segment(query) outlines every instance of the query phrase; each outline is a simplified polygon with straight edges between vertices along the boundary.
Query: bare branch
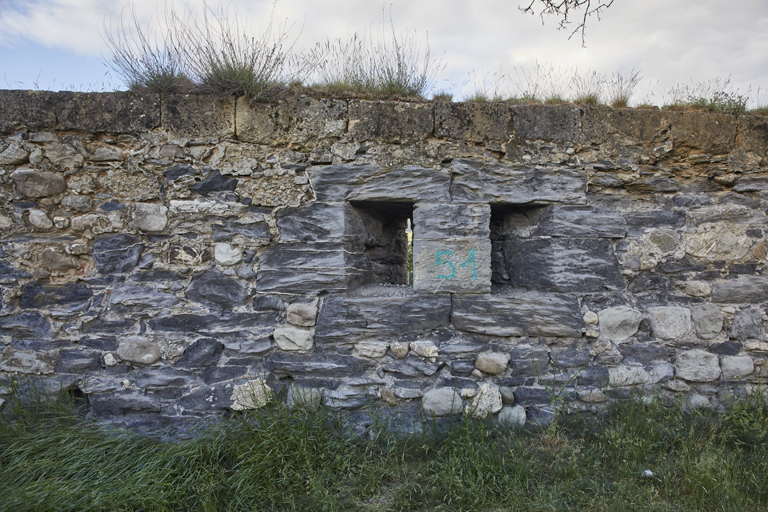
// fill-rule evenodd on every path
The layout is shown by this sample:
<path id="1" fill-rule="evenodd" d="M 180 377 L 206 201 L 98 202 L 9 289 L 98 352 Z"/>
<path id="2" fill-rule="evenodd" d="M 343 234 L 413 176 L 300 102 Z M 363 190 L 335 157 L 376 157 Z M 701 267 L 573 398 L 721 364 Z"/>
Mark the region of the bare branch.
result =
<path id="1" fill-rule="evenodd" d="M 559 24 L 559 29 L 565 29 L 574 22 L 571 19 L 573 11 L 577 11 L 583 9 L 583 14 L 577 22 L 578 24 L 570 34 L 569 39 L 579 32 L 581 32 L 582 46 L 585 46 L 585 32 L 587 21 L 590 16 L 596 16 L 599 22 L 601 13 L 613 4 L 615 0 L 531 0 L 527 7 L 518 7 L 522 12 L 534 14 L 540 8 L 539 14 L 544 24 L 544 16 L 554 16 L 560 19 Z"/>

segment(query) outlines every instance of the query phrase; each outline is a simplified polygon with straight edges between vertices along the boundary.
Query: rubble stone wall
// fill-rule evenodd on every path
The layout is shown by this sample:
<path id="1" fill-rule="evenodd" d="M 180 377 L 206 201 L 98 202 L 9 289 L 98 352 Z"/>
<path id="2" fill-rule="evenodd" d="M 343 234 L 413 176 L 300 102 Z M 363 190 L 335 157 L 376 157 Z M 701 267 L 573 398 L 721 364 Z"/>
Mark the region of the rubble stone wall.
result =
<path id="1" fill-rule="evenodd" d="M 271 393 L 293 404 L 324 402 L 364 424 L 373 410 L 408 429 L 422 415 L 495 414 L 501 421 L 545 421 L 553 415 L 553 400 L 575 410 L 598 410 L 633 393 L 686 398 L 692 406 L 717 406 L 766 384 L 768 275 L 764 274 L 768 249 L 768 120 L 759 117 L 651 110 L 508 105 L 503 103 L 414 103 L 326 100 L 298 97 L 270 104 L 199 96 L 160 97 L 127 93 L 54 93 L 35 91 L 0 91 L 0 370 L 5 383 L 31 375 L 43 389 L 86 397 L 92 417 L 148 428 L 180 428 L 201 417 L 262 406 Z M 413 272 L 408 270 L 411 225 Z"/>

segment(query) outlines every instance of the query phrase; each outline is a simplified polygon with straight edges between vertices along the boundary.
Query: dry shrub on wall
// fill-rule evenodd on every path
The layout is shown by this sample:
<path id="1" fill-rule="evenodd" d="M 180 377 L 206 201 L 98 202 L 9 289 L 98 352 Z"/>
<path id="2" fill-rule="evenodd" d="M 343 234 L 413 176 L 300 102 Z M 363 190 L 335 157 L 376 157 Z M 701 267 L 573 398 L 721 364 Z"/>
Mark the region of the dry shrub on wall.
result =
<path id="1" fill-rule="evenodd" d="M 131 90 L 144 90 L 164 94 L 186 92 L 214 94 L 219 96 L 240 95 L 264 99 L 276 96 L 290 81 L 301 78 L 312 67 L 309 60 L 295 57 L 292 53 L 293 45 L 289 37 L 291 26 L 285 21 L 278 24 L 271 15 L 265 29 L 255 36 L 236 11 L 223 8 L 214 9 L 204 4 L 202 19 L 190 9 L 181 14 L 171 7 L 164 10 L 164 24 L 150 22 L 142 26 L 133 6 L 124 10 L 116 26 L 105 27 L 104 38 L 113 54 L 108 64 L 116 71 Z"/>
<path id="2" fill-rule="evenodd" d="M 440 59 L 432 60 L 427 34 L 423 51 L 414 32 L 397 33 L 390 15 L 388 27 L 384 20 L 376 32 L 372 31 L 363 34 L 355 33 L 346 40 L 328 40 L 324 43 L 318 44 L 303 57 L 309 62 L 306 67 L 315 69 L 312 75 L 315 88 L 342 94 L 366 94 L 375 97 L 423 97 L 434 85 L 437 74 L 445 68 Z"/>

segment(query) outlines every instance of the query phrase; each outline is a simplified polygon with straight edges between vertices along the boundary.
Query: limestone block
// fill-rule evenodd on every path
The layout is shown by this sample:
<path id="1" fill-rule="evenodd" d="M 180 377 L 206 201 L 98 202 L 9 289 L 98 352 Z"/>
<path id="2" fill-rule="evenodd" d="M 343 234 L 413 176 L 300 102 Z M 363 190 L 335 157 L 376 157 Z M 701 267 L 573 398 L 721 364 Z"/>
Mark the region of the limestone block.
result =
<path id="1" fill-rule="evenodd" d="M 52 228 L 53 224 L 46 214 L 46 213 L 40 210 L 32 209 L 29 213 L 29 221 L 33 228 L 37 230 L 42 231 L 48 230 Z"/>
<path id="2" fill-rule="evenodd" d="M 429 358 L 433 358 L 438 357 L 439 353 L 438 347 L 431 341 L 416 341 L 410 343 L 410 348 L 412 352 L 421 357 Z"/>
<path id="3" fill-rule="evenodd" d="M 733 380 L 737 380 L 750 375 L 754 372 L 754 362 L 751 357 L 747 355 L 741 356 L 723 356 L 720 362 L 723 378 L 728 381 Z"/>
<path id="4" fill-rule="evenodd" d="M 691 313 L 688 308 L 678 307 L 665 306 L 661 307 L 651 307 L 646 310 L 650 321 L 653 335 L 658 338 L 669 341 L 680 340 L 684 335 L 690 331 L 692 326 L 691 319 Z"/>
<path id="5" fill-rule="evenodd" d="M 204 138 L 209 137 L 221 139 L 230 139 L 235 137 L 235 97 L 222 98 L 203 95 L 173 95 L 163 99 L 161 107 L 162 113 L 162 126 L 176 135 L 198 138 Z"/>
<path id="6" fill-rule="evenodd" d="M 387 344 L 375 341 L 362 341 L 354 345 L 356 356 L 372 359 L 378 359 L 384 356 L 388 347 Z"/>
<path id="7" fill-rule="evenodd" d="M 373 140 L 385 143 L 407 143 L 419 141 L 425 139 L 433 133 L 433 105 L 426 103 L 414 103 L 379 101 L 351 100 L 349 104 L 349 124 L 348 129 L 350 139 L 360 142 L 368 140 Z"/>
<path id="8" fill-rule="evenodd" d="M 167 217 L 168 208 L 162 205 L 149 203 L 137 203 L 132 213 L 132 226 L 144 232 L 159 232 L 165 229 L 168 223 L 168 215 Z"/>
<path id="9" fill-rule="evenodd" d="M 237 411 L 257 409 L 264 407 L 272 398 L 272 390 L 262 378 L 249 380 L 243 384 L 234 386 L 232 394 L 230 398 L 232 402 L 231 409 Z"/>
<path id="10" fill-rule="evenodd" d="M 558 142 L 573 142 L 579 140 L 581 136 L 581 113 L 579 107 L 566 106 L 523 105 L 512 106 L 514 133 L 519 140 L 544 140 Z"/>
<path id="11" fill-rule="evenodd" d="M 160 126 L 160 96 L 144 92 L 140 94 L 129 92 L 89 93 L 64 91 L 57 94 L 57 102 L 55 110 L 60 127 L 66 130 L 76 130 L 88 132 L 125 133 L 136 133 L 150 130 Z"/>
<path id="12" fill-rule="evenodd" d="M 17 350 L 9 346 L 4 349 L 0 358 L 0 371 L 27 374 L 36 374 L 40 375 L 53 373 L 57 363 L 58 354 L 58 350 L 36 351 L 25 351 Z"/>
<path id="13" fill-rule="evenodd" d="M 753 242 L 750 238 L 738 230 L 732 225 L 723 223 L 706 225 L 697 232 L 686 234 L 686 252 L 694 257 L 710 261 L 724 260 L 729 261 L 739 260 L 748 254 Z"/>
<path id="14" fill-rule="evenodd" d="M 404 342 L 394 342 L 390 344 L 390 349 L 397 358 L 402 359 L 407 356 L 409 349 L 408 343 Z"/>
<path id="15" fill-rule="evenodd" d="M 0 153 L 0 165 L 12 166 L 24 164 L 29 160 L 29 153 L 25 150 L 17 143 L 11 143 L 7 148 Z"/>
<path id="16" fill-rule="evenodd" d="M 450 196 L 455 203 L 500 203 L 504 204 L 517 203 L 523 204 L 543 201 L 577 203 L 583 203 L 586 199 L 586 176 L 576 171 L 562 168 L 522 168 L 501 163 L 490 163 L 482 160 L 466 159 L 454 159 L 451 165 L 453 179 L 450 185 Z M 423 198 L 429 202 L 435 202 L 428 198 Z"/>
<path id="17" fill-rule="evenodd" d="M 339 100 L 325 99 L 318 100 L 306 97 L 289 98 L 276 104 L 253 101 L 240 97 L 237 101 L 236 115 L 237 135 L 239 140 L 259 144 L 276 145 L 291 144 L 306 145 L 322 139 L 342 137 L 347 127 L 347 102 Z"/>
<path id="18" fill-rule="evenodd" d="M 460 394 L 453 388 L 445 387 L 431 390 L 425 393 L 422 398 L 422 407 L 425 413 L 429 416 L 433 415 L 439 417 L 460 414 L 462 410 L 463 403 Z"/>
<path id="19" fill-rule="evenodd" d="M 121 161 L 123 157 L 121 149 L 117 147 L 113 146 L 102 146 L 97 148 L 90 154 L 89 159 L 94 162 L 102 162 Z"/>
<path id="20" fill-rule="evenodd" d="M 669 363 L 656 363 L 650 371 L 651 381 L 654 384 L 661 382 L 665 382 L 673 378 L 674 378 L 674 367 Z"/>
<path id="21" fill-rule="evenodd" d="M 677 369 L 676 376 L 687 381 L 694 382 L 709 382 L 717 380 L 721 374 L 721 370 L 717 356 L 708 352 L 698 349 L 678 352 L 675 363 Z"/>
<path id="22" fill-rule="evenodd" d="M 224 266 L 232 266 L 241 262 L 243 257 L 241 250 L 238 248 L 226 243 L 216 243 L 214 250 L 214 256 L 217 264 Z"/>
<path id="23" fill-rule="evenodd" d="M 477 418 L 485 418 L 490 414 L 494 414 L 500 411 L 503 406 L 502 398 L 498 386 L 492 384 L 484 383 L 478 390 L 474 398 L 465 406 L 465 412 Z"/>
<path id="24" fill-rule="evenodd" d="M 38 171 L 22 168 L 17 170 L 11 175 L 17 191 L 26 196 L 32 198 L 48 197 L 63 192 L 66 188 L 65 180 L 61 174 L 45 171 Z"/>
<path id="25" fill-rule="evenodd" d="M 276 328 L 273 334 L 275 342 L 281 350 L 290 351 L 307 351 L 312 349 L 313 345 L 314 333 L 314 329 L 303 329 L 286 326 Z"/>
<path id="26" fill-rule="evenodd" d="M 465 140 L 471 142 L 483 143 L 490 140 L 501 141 L 506 141 L 511 131 L 512 114 L 509 106 L 503 102 L 470 102 L 464 103 L 436 102 L 435 107 L 435 133 L 440 137 Z"/>
<path id="27" fill-rule="evenodd" d="M 141 336 L 128 336 L 121 341 L 116 352 L 117 356 L 124 361 L 136 364 L 145 365 L 151 365 L 159 361 L 161 357 L 160 351 L 157 345 L 146 338 Z"/>
<path id="28" fill-rule="evenodd" d="M 75 195 L 71 196 L 66 196 L 62 199 L 61 204 L 63 207 L 81 212 L 85 212 L 90 211 L 93 207 L 93 201 L 90 196 L 82 195 Z"/>
<path id="29" fill-rule="evenodd" d="M 497 419 L 498 422 L 504 425 L 513 426 L 523 426 L 526 421 L 526 412 L 524 407 L 518 405 L 511 407 L 503 407 L 499 413 Z"/>
<path id="30" fill-rule="evenodd" d="M 509 355 L 500 353 L 488 352 L 481 352 L 477 357 L 475 365 L 479 370 L 487 374 L 494 375 L 501 375 L 506 371 L 509 360 Z"/>
<path id="31" fill-rule="evenodd" d="M 297 303 L 295 304 L 290 304 L 286 310 L 288 323 L 302 327 L 313 327 L 316 323 L 318 310 L 316 306 L 311 304 L 303 304 Z"/>
<path id="32" fill-rule="evenodd" d="M 303 387 L 292 385 L 289 388 L 286 398 L 286 402 L 289 408 L 302 408 L 310 410 L 315 410 L 319 407 L 323 400 L 323 393 L 321 389 L 308 387 Z"/>
<path id="33" fill-rule="evenodd" d="M 44 91 L 2 90 L 0 94 L 0 133 L 8 133 L 19 130 L 41 130 L 54 128 L 56 124 L 55 106 L 57 102 L 58 93 Z"/>
<path id="34" fill-rule="evenodd" d="M 600 391 L 596 390 L 589 390 L 587 391 L 580 391 L 578 394 L 581 401 L 588 403 L 601 403 L 606 401 L 606 397 L 604 393 Z"/>
<path id="35" fill-rule="evenodd" d="M 613 368 L 609 368 L 609 384 L 613 387 L 620 387 L 647 384 L 652 383 L 652 376 L 641 367 L 620 365 Z"/>
<path id="36" fill-rule="evenodd" d="M 722 329 L 723 323 L 723 319 L 721 311 L 718 306 L 710 304 L 704 304 L 691 307 L 691 317 L 697 336 L 702 339 L 707 340 L 716 338 Z"/>
<path id="37" fill-rule="evenodd" d="M 693 297 L 700 297 L 705 298 L 710 296 L 711 292 L 711 287 L 709 283 L 702 281 L 690 281 L 685 283 L 683 289 L 685 293 Z"/>
<path id="38" fill-rule="evenodd" d="M 640 312 L 625 306 L 609 308 L 598 312 L 600 331 L 605 338 L 618 343 L 632 336 L 637 332 L 642 316 Z"/>
<path id="39" fill-rule="evenodd" d="M 77 260 L 71 256 L 65 255 L 52 248 L 48 247 L 41 252 L 39 256 L 39 263 L 50 271 L 58 271 L 75 269 L 80 267 Z"/>

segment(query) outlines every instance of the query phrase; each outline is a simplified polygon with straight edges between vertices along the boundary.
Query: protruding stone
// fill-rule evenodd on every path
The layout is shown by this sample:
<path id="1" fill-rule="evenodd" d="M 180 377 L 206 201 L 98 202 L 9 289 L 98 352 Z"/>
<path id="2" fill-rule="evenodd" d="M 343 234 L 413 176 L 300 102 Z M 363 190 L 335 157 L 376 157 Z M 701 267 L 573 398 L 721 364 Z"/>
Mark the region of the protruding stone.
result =
<path id="1" fill-rule="evenodd" d="M 761 340 L 762 314 L 760 310 L 750 309 L 744 309 L 735 314 L 728 337 L 732 340 L 745 341 L 749 339 Z"/>
<path id="2" fill-rule="evenodd" d="M 506 354 L 490 352 L 483 352 L 478 355 L 476 362 L 476 368 L 487 374 L 494 375 L 501 375 L 506 371 L 509 360 L 509 356 Z"/>
<path id="3" fill-rule="evenodd" d="M 705 340 L 715 339 L 722 330 L 723 322 L 722 312 L 718 306 L 710 304 L 701 304 L 690 308 L 691 317 L 697 336 Z"/>
<path id="4" fill-rule="evenodd" d="M 66 188 L 65 180 L 61 174 L 45 171 L 37 171 L 29 169 L 19 169 L 12 174 L 17 191 L 31 198 L 38 198 L 51 196 L 63 192 Z"/>
<path id="5" fill-rule="evenodd" d="M 91 197 L 86 195 L 74 195 L 70 196 L 67 196 L 62 199 L 61 204 L 63 207 L 81 212 L 85 212 L 90 211 L 93 207 L 93 201 Z"/>
<path id="6" fill-rule="evenodd" d="M 754 371 L 754 362 L 751 357 L 747 355 L 741 356 L 726 356 L 722 357 L 720 364 L 722 372 L 723 378 L 728 381 L 741 379 L 753 373 Z"/>
<path id="7" fill-rule="evenodd" d="M 250 380 L 241 385 L 234 386 L 232 394 L 230 398 L 232 401 L 231 409 L 237 411 L 257 409 L 264 407 L 272 398 L 272 390 L 263 379 L 259 378 Z"/>
<path id="8" fill-rule="evenodd" d="M 55 249 L 48 247 L 41 252 L 39 256 L 39 262 L 46 268 L 51 271 L 56 271 L 69 270 L 79 268 L 79 264 L 75 258 L 59 253 Z"/>
<path id="9" fill-rule="evenodd" d="M 146 338 L 141 336 L 130 336 L 121 341 L 116 352 L 117 356 L 124 361 L 136 364 L 145 365 L 151 365 L 159 361 L 161 357 L 160 351 L 157 345 Z"/>
<path id="10" fill-rule="evenodd" d="M 312 349 L 314 336 L 314 330 L 301 329 L 288 326 L 276 328 L 273 334 L 274 340 L 280 349 L 286 351 L 307 351 Z"/>
<path id="11" fill-rule="evenodd" d="M 502 399 L 498 386 L 486 383 L 481 386 L 473 400 L 466 406 L 466 412 L 477 418 L 484 418 L 501 410 L 503 406 Z"/>
<path id="12" fill-rule="evenodd" d="M 402 342 L 394 342 L 390 344 L 390 349 L 397 358 L 402 359 L 406 357 L 408 353 L 409 349 L 408 343 Z"/>
<path id="13" fill-rule="evenodd" d="M 458 392 L 453 388 L 446 387 L 434 389 L 424 394 L 422 398 L 422 407 L 426 415 L 443 416 L 455 415 L 461 413 L 463 404 L 462 399 Z"/>
<path id="14" fill-rule="evenodd" d="M 669 341 L 679 340 L 687 333 L 691 330 L 691 313 L 689 309 L 681 307 L 663 306 L 661 307 L 652 307 L 647 309 L 652 330 L 653 335 L 658 338 Z"/>
<path id="15" fill-rule="evenodd" d="M 410 349 L 417 355 L 421 357 L 433 358 L 438 356 L 439 352 L 437 347 L 434 342 L 428 341 L 416 341 L 410 343 Z"/>
<path id="16" fill-rule="evenodd" d="M 355 352 L 357 356 L 372 359 L 378 359 L 382 357 L 386 354 L 387 344 L 375 341 L 361 341 L 355 345 Z"/>
<path id="17" fill-rule="evenodd" d="M 499 423 L 509 426 L 523 426 L 526 421 L 526 410 L 520 405 L 512 407 L 503 407 L 499 413 L 497 419 Z"/>
<path id="18" fill-rule="evenodd" d="M 650 372 L 652 383 L 655 384 L 660 382 L 664 382 L 674 378 L 674 367 L 669 363 L 665 362 L 663 363 L 658 363 L 654 365 Z"/>
<path id="19" fill-rule="evenodd" d="M 721 371 L 717 355 L 698 349 L 691 349 L 693 350 L 682 351 L 678 353 L 675 363 L 677 370 L 676 376 L 687 381 L 694 382 L 709 382 L 717 380 L 721 376 Z"/>
<path id="20" fill-rule="evenodd" d="M 53 224 L 46 214 L 46 213 L 40 210 L 33 209 L 29 213 L 29 221 L 33 228 L 40 231 L 48 230 L 52 228 Z"/>
<path id="21" fill-rule="evenodd" d="M 707 409 L 712 408 L 712 404 L 708 398 L 700 394 L 694 393 L 688 397 L 685 406 L 686 409 Z"/>
<path id="22" fill-rule="evenodd" d="M 606 397 L 604 393 L 600 391 L 596 390 L 590 390 L 586 391 L 579 391 L 579 399 L 586 403 L 601 403 L 606 401 Z"/>
<path id="23" fill-rule="evenodd" d="M 185 293 L 188 299 L 223 308 L 231 308 L 243 303 L 247 296 L 245 285 L 237 280 L 227 276 L 217 269 L 209 269 L 204 272 L 193 277 Z"/>
<path id="24" fill-rule="evenodd" d="M 28 161 L 29 153 L 16 143 L 11 143 L 5 150 L 0 153 L 0 165 L 4 165 L 11 166 L 23 164 Z"/>
<path id="25" fill-rule="evenodd" d="M 502 402 L 506 405 L 511 405 L 515 403 L 514 391 L 512 388 L 505 386 L 501 386 L 499 388 L 502 398 Z"/>
<path id="26" fill-rule="evenodd" d="M 620 387 L 638 385 L 651 383 L 652 379 L 650 375 L 641 367 L 619 365 L 614 368 L 609 368 L 609 384 L 613 387 Z"/>
<path id="27" fill-rule="evenodd" d="M 97 238 L 93 245 L 93 258 L 97 268 L 100 272 L 105 274 L 122 273 L 132 270 L 138 265 L 142 253 L 144 249 L 144 245 L 139 243 L 141 239 L 125 234 L 117 234 L 115 235 L 104 235 Z"/>
<path id="28" fill-rule="evenodd" d="M 168 208 L 162 205 L 150 203 L 137 203 L 132 214 L 132 226 L 144 232 L 159 232 L 165 229 L 168 223 L 168 218 L 167 216 Z"/>
<path id="29" fill-rule="evenodd" d="M 316 306 L 309 304 L 305 304 L 295 303 L 288 306 L 286 310 L 287 312 L 287 322 L 293 325 L 303 327 L 313 327 L 316 323 L 318 310 Z"/>
<path id="30" fill-rule="evenodd" d="M 323 394 L 321 389 L 309 387 L 302 387 L 294 385 L 290 385 L 286 398 L 286 403 L 289 408 L 301 408 L 314 411 L 319 407 L 323 400 Z"/>
<path id="31" fill-rule="evenodd" d="M 599 321 L 599 317 L 598 317 L 597 313 L 596 313 L 592 311 L 588 311 L 584 314 L 583 319 L 586 325 L 598 325 Z"/>
<path id="32" fill-rule="evenodd" d="M 620 342 L 632 336 L 637 332 L 642 316 L 640 312 L 625 306 L 619 306 L 600 311 L 598 314 L 601 334 L 606 338 L 612 341 Z"/>
<path id="33" fill-rule="evenodd" d="M 242 261 L 242 251 L 238 248 L 226 243 L 216 243 L 214 253 L 216 262 L 223 266 L 230 266 L 238 264 Z"/>

